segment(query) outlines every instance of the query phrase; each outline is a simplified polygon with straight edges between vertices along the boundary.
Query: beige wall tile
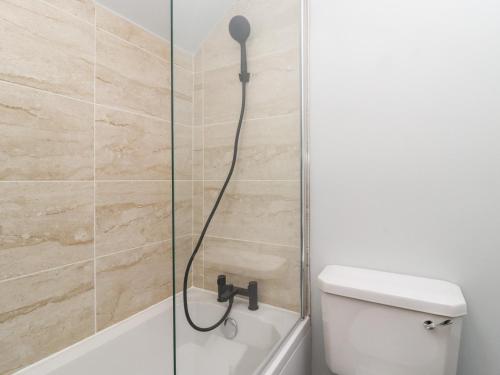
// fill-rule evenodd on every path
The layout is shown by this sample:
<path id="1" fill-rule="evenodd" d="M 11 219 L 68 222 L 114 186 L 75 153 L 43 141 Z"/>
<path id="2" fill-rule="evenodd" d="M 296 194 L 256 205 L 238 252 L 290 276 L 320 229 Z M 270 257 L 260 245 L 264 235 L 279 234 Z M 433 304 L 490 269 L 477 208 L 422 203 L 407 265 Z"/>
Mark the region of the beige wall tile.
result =
<path id="1" fill-rule="evenodd" d="M 192 180 L 193 164 L 193 140 L 192 127 L 176 124 L 175 127 L 174 137 L 175 165 L 175 178 L 178 180 Z"/>
<path id="2" fill-rule="evenodd" d="M 176 237 L 183 237 L 192 234 L 193 217 L 192 204 L 192 181 L 175 181 L 175 208 L 176 212 L 175 217 L 175 227 L 176 225 L 175 234 Z"/>
<path id="3" fill-rule="evenodd" d="M 193 65 L 194 73 L 201 73 L 203 69 L 203 48 L 200 47 L 193 58 Z"/>
<path id="4" fill-rule="evenodd" d="M 249 19 L 252 29 L 247 45 L 251 78 L 247 88 L 246 120 L 242 132 L 238 161 L 234 175 L 209 232 L 212 235 L 255 242 L 235 241 L 209 238 L 205 244 L 205 271 L 203 283 L 207 288 L 215 288 L 217 273 L 234 271 L 233 278 L 239 284 L 247 282 L 257 274 L 262 288 L 261 297 L 268 303 L 295 310 L 299 308 L 300 246 L 300 100 L 300 0 L 242 0 L 237 2 L 220 23 L 212 31 L 194 58 L 195 71 L 193 125 L 203 125 L 203 133 L 193 135 L 193 178 L 197 179 L 201 169 L 204 181 L 204 217 L 208 215 L 227 173 L 231 159 L 234 139 L 241 103 L 241 86 L 238 75 L 240 68 L 240 47 L 228 34 L 227 25 L 231 17 L 240 13 Z M 201 209 L 197 208 L 202 182 L 193 186 L 193 234 L 203 224 L 199 217 Z M 199 155 L 198 139 L 202 140 L 202 155 Z M 284 246 L 254 243 L 260 241 Z M 235 259 L 231 246 L 239 256 Z M 276 271 L 269 270 L 276 265 Z M 295 282 L 296 288 L 290 286 Z"/>
<path id="5" fill-rule="evenodd" d="M 96 252 L 98 256 L 142 246 L 148 244 L 166 240 L 171 237 L 171 202 L 170 181 L 118 181 L 116 182 L 97 182 L 96 191 Z"/>
<path id="6" fill-rule="evenodd" d="M 66 347 L 94 333 L 94 315 L 93 262 L 85 262 L 66 267 L 0 283 L 0 373 L 8 374 Z"/>
<path id="7" fill-rule="evenodd" d="M 46 2 L 60 9 L 70 13 L 80 18 L 85 21 L 93 24 L 95 21 L 95 5 L 93 0 L 43 0 Z"/>
<path id="8" fill-rule="evenodd" d="M 200 233 L 203 227 L 204 222 L 203 215 L 203 187 L 204 185 L 203 181 L 193 181 L 193 234 L 196 235 Z"/>
<path id="9" fill-rule="evenodd" d="M 299 49 L 295 49 L 249 60 L 249 69 L 251 76 L 247 91 L 246 119 L 262 118 L 266 117 L 299 113 L 300 105 Z M 223 68 L 204 72 L 204 124 L 207 125 L 220 122 L 237 121 L 239 116 L 241 104 L 241 84 L 238 77 L 240 65 L 236 64 Z"/>
<path id="10" fill-rule="evenodd" d="M 193 148 L 192 159 L 193 157 L 192 166 L 193 180 L 203 180 L 203 169 L 204 165 L 203 154 L 204 150 L 203 141 L 203 134 L 204 130 L 203 127 L 193 127 Z"/>
<path id="11" fill-rule="evenodd" d="M 278 244 L 298 247 L 300 235 L 300 182 L 278 181 L 232 181 L 227 190 L 209 229 L 208 234 L 212 236 Z M 207 217 L 221 188 L 222 181 L 205 181 L 204 214 Z"/>
<path id="12" fill-rule="evenodd" d="M 233 8 L 217 26 L 203 43 L 202 50 L 203 50 L 204 70 L 211 70 L 239 62 L 240 56 L 240 46 L 231 38 L 227 28 L 229 20 L 235 15 L 244 15 L 251 22 L 251 34 L 247 42 L 248 55 L 251 58 L 294 48 L 298 49 L 300 45 L 300 0 L 242 0 L 236 2 Z"/>
<path id="13" fill-rule="evenodd" d="M 89 182 L 45 182 L 41 183 L 25 182 L 0 182 L 0 211 L 3 218 L 0 227 L 0 280 L 27 274 L 92 258 L 93 254 L 93 184 Z"/>
<path id="14" fill-rule="evenodd" d="M 60 180 L 88 180 L 93 179 L 93 105 L 24 87 L 0 82 L 0 180 L 47 180 L 51 179 Z"/>
<path id="15" fill-rule="evenodd" d="M 148 51 L 153 54 L 166 60 L 170 60 L 170 43 L 164 39 L 149 32 L 117 14 L 104 7 L 98 5 L 96 8 L 96 15 L 97 27 L 114 34 L 119 37 Z"/>
<path id="16" fill-rule="evenodd" d="M 174 66 L 175 65 L 188 71 L 192 72 L 194 68 L 193 63 L 194 65 L 194 63 L 192 54 L 180 48 L 176 47 L 174 47 Z M 175 40 L 174 42 L 174 46 L 175 46 Z"/>
<path id="17" fill-rule="evenodd" d="M 191 249 L 192 247 L 193 251 L 197 243 L 204 223 L 203 218 L 203 181 L 193 181 L 193 231 L 192 244 Z M 193 267 L 194 272 L 194 277 L 193 282 L 195 286 L 199 287 L 203 287 L 204 281 L 203 254 L 203 242 L 197 254 Z"/>
<path id="18" fill-rule="evenodd" d="M 195 73 L 193 77 L 194 77 L 193 108 L 193 126 L 203 126 L 203 97 L 204 93 L 203 92 L 204 88 L 203 83 L 203 73 Z"/>
<path id="19" fill-rule="evenodd" d="M 176 66 L 174 70 L 175 80 L 175 91 L 189 101 L 192 102 L 193 93 L 194 87 L 194 75 L 193 71 L 182 68 Z M 190 125 L 190 123 L 184 125 Z"/>
<path id="20" fill-rule="evenodd" d="M 97 318 L 99 330 L 128 317 L 172 295 L 172 265 L 171 240 L 161 243 L 147 246 L 140 248 L 108 255 L 97 259 Z M 188 258 L 192 248 L 192 236 L 184 236 L 176 239 L 176 289 L 178 293 L 182 290 L 184 273 Z"/>
<path id="21" fill-rule="evenodd" d="M 175 125 L 192 126 L 193 106 L 192 100 L 188 100 L 185 95 L 184 95 L 176 91 L 174 101 L 174 121 Z"/>
<path id="22" fill-rule="evenodd" d="M 175 124 L 179 124 L 188 126 L 192 126 L 193 120 L 194 80 L 193 72 L 182 68 L 176 67 L 174 71 L 174 82 L 175 100 L 174 104 Z"/>
<path id="23" fill-rule="evenodd" d="M 229 282 L 241 287 L 247 287 L 249 281 L 258 281 L 259 301 L 296 311 L 300 309 L 300 253 L 299 248 L 293 247 L 277 246 L 251 242 L 230 240 L 210 237 L 205 240 L 205 287 L 216 292 L 217 287 L 216 280 L 218 274 L 226 274 Z"/>
<path id="24" fill-rule="evenodd" d="M 192 248 L 194 249 L 197 243 L 204 224 L 203 211 L 203 181 L 193 181 L 193 241 Z M 196 258 L 194 265 L 194 285 L 198 287 L 204 287 L 204 264 L 203 260 L 204 256 L 204 245 L 202 244 Z"/>
<path id="25" fill-rule="evenodd" d="M 202 244 L 196 256 L 193 266 L 193 286 L 200 288 L 205 288 L 204 281 L 205 283 L 204 276 L 205 273 L 204 268 L 204 244 Z M 199 238 L 199 235 L 194 235 L 191 248 L 194 250 L 195 247 Z"/>
<path id="26" fill-rule="evenodd" d="M 0 51 L 0 79 L 6 81 L 25 85 L 89 101 L 93 101 L 94 26 L 79 20 L 40 1 L 20 0 L 2 1 L 0 8 L 0 27 L 2 38 L 2 47 Z"/>
<path id="27" fill-rule="evenodd" d="M 192 235 L 187 235 L 176 239 L 175 255 L 176 263 L 176 292 L 178 293 L 182 291 L 183 287 L 183 282 L 186 266 L 193 249 L 192 242 Z M 188 286 L 191 287 L 193 282 L 193 275 L 196 267 L 192 267 L 188 280 Z M 193 265 L 196 266 L 196 264 Z"/>
<path id="28" fill-rule="evenodd" d="M 105 107 L 97 106 L 96 111 L 96 178 L 101 180 L 120 179 L 143 179 L 147 180 L 162 179 L 170 179 L 171 173 L 170 126 L 169 122 L 111 109 Z"/>
<path id="29" fill-rule="evenodd" d="M 170 121 L 170 68 L 168 62 L 160 59 L 106 32 L 98 30 L 97 35 L 96 97 L 96 103 L 111 106 L 161 118 Z"/>
<path id="30" fill-rule="evenodd" d="M 244 121 L 240 138 L 238 159 L 233 179 L 268 180 L 300 180 L 300 120 L 299 115 L 289 115 L 264 119 Z M 235 134 L 237 127 L 237 123 L 229 123 L 222 125 L 204 127 L 204 178 L 208 180 L 224 179 L 229 169 L 232 158 Z"/>
<path id="31" fill-rule="evenodd" d="M 167 241 L 162 243 L 148 246 L 103 257 L 97 259 L 97 326 L 99 330 L 126 318 L 166 298 L 172 294 L 171 241 Z"/>

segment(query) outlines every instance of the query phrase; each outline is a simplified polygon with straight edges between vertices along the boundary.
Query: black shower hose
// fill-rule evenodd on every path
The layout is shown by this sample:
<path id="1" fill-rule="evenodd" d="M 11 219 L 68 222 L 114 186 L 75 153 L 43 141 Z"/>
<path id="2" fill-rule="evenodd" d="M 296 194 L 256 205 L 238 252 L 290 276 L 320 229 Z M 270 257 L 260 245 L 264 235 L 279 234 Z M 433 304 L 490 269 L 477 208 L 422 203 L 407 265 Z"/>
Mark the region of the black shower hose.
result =
<path id="1" fill-rule="evenodd" d="M 230 297 L 226 311 L 220 320 L 208 327 L 201 327 L 195 324 L 190 316 L 187 298 L 187 292 L 189 275 L 192 265 L 204 239 L 205 235 L 223 197 L 227 187 L 232 177 L 235 167 L 237 159 L 238 149 L 240 134 L 244 116 L 246 104 L 246 83 L 243 79 L 242 84 L 242 99 L 240 115 L 234 143 L 232 162 L 227 176 L 213 207 L 204 225 L 199 238 L 187 264 L 184 276 L 183 285 L 183 302 L 185 315 L 190 326 L 196 330 L 202 332 L 207 332 L 215 329 L 219 326 L 226 320 L 230 313 L 234 302 L 234 297 Z"/>

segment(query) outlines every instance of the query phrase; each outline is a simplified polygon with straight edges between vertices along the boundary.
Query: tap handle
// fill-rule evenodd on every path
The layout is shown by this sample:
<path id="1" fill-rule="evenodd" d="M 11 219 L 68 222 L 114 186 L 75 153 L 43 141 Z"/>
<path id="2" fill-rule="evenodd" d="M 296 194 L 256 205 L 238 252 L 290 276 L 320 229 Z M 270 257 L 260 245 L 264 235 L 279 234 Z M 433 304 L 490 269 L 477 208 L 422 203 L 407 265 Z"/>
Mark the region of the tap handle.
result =
<path id="1" fill-rule="evenodd" d="M 224 275 L 218 275 L 217 279 L 218 293 L 218 302 L 223 302 L 223 298 L 222 296 L 225 291 L 226 287 L 226 276 Z"/>
<path id="2" fill-rule="evenodd" d="M 257 281 L 250 281 L 248 285 L 249 309 L 253 311 L 258 310 L 259 306 L 258 305 L 258 286 Z"/>

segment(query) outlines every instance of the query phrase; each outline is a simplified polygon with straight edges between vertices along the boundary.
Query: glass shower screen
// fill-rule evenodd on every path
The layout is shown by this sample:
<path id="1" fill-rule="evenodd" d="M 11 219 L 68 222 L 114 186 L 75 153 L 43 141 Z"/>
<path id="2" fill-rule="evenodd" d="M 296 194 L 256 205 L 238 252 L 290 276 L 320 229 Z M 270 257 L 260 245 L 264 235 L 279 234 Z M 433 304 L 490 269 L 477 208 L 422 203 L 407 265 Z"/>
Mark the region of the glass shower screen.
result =
<path id="1" fill-rule="evenodd" d="M 301 2 L 297 0 L 243 0 L 181 1 L 173 1 L 172 24 L 172 101 L 173 163 L 174 245 L 173 282 L 175 286 L 174 353 L 176 375 L 220 374 L 257 375 L 301 316 L 302 227 L 301 190 Z"/>

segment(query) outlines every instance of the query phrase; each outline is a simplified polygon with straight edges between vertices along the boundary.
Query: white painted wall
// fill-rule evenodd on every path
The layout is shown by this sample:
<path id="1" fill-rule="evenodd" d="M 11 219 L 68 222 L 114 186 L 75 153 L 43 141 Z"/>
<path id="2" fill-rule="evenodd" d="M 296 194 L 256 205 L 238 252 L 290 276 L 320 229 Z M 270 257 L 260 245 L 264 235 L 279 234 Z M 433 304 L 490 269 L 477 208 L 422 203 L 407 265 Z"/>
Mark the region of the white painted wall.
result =
<path id="1" fill-rule="evenodd" d="M 411 1 L 389 0 L 311 0 L 311 77 L 312 243 L 313 375 L 330 374 L 324 364 L 319 299 L 316 277 L 325 265 L 337 263 L 444 279 L 460 284 L 468 301 L 470 313 L 465 323 L 459 375 L 500 375 L 500 2 L 496 0 L 429 0 Z"/>

